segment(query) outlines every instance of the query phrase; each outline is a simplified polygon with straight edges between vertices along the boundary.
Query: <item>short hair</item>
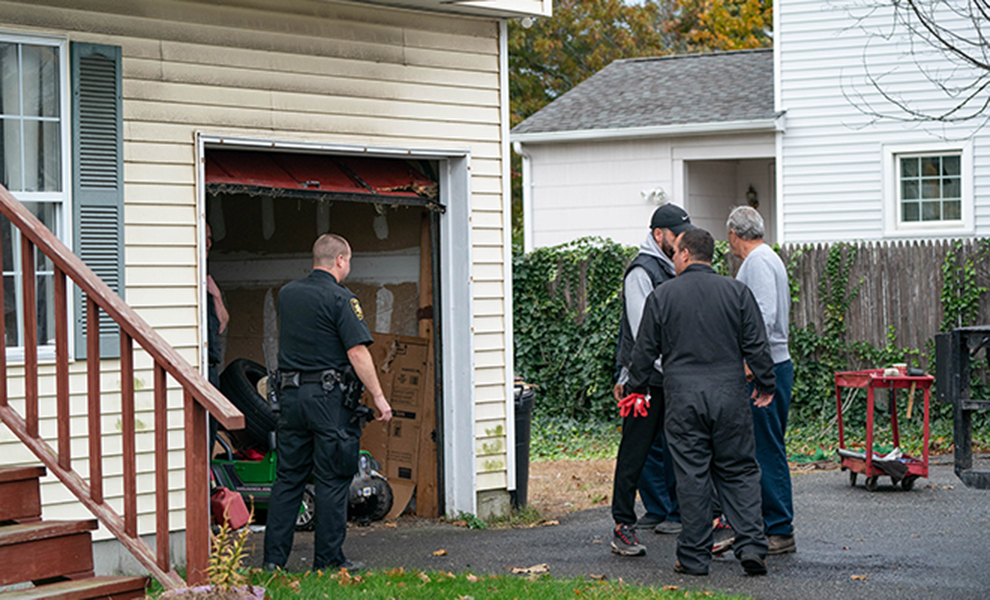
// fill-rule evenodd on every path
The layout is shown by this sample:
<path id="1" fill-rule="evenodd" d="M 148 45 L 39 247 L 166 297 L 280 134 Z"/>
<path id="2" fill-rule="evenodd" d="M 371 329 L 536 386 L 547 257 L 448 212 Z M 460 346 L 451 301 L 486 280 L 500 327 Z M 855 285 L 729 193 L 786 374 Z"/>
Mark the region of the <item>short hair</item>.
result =
<path id="1" fill-rule="evenodd" d="M 731 211 L 726 224 L 729 230 L 734 230 L 736 235 L 744 240 L 754 240 L 761 239 L 765 236 L 764 222 L 762 216 L 753 208 L 749 206 L 738 206 Z"/>
<path id="2" fill-rule="evenodd" d="M 676 242 L 680 251 L 686 249 L 691 257 L 692 261 L 697 261 L 711 264 L 714 252 L 714 240 L 711 234 L 706 230 L 699 228 L 694 228 L 686 231 L 677 238 Z"/>
<path id="3" fill-rule="evenodd" d="M 329 233 L 320 236 L 313 245 L 313 257 L 315 265 L 329 268 L 333 266 L 338 256 L 343 255 L 350 254 L 350 246 L 346 239 L 339 235 Z"/>

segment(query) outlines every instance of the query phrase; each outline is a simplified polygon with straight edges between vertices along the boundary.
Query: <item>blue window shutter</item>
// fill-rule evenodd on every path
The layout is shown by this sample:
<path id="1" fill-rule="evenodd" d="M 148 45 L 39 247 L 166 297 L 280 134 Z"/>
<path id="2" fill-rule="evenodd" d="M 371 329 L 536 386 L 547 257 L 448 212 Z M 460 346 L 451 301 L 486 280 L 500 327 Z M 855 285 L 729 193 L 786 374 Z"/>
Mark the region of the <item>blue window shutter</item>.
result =
<path id="1" fill-rule="evenodd" d="M 121 47 L 73 42 L 70 47 L 72 99 L 72 134 L 73 236 L 76 254 L 117 294 L 124 296 L 124 227 L 122 125 Z M 106 358 L 120 357 L 119 329 L 115 322 L 101 311 L 100 318 L 100 356 Z M 76 286 L 75 291 L 75 356 L 80 359 L 86 357 L 86 295 Z"/>

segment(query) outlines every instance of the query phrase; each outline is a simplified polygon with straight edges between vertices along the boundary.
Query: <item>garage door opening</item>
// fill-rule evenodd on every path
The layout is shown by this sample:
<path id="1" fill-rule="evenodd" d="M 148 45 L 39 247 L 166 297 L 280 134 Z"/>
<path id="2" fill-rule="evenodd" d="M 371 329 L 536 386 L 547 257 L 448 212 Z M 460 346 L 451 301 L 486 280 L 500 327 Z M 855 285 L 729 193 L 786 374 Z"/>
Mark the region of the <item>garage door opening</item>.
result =
<path id="1" fill-rule="evenodd" d="M 274 365 L 278 331 L 275 310 L 279 289 L 290 281 L 306 276 L 312 268 L 312 244 L 320 234 L 337 233 L 348 240 L 352 249 L 352 270 L 344 284 L 357 296 L 376 342 L 372 347 L 380 379 L 397 415 L 388 427 L 371 423 L 365 430 L 361 445 L 383 464 L 395 494 L 396 512 L 409 505 L 420 516 L 436 516 L 443 512 L 440 458 L 437 453 L 442 417 L 440 323 L 433 321 L 439 307 L 439 218 L 444 209 L 438 200 L 438 162 L 296 153 L 206 149 L 206 219 L 212 230 L 213 243 L 206 268 L 222 291 L 230 317 L 221 370 L 235 361 L 248 361 L 259 366 Z"/>

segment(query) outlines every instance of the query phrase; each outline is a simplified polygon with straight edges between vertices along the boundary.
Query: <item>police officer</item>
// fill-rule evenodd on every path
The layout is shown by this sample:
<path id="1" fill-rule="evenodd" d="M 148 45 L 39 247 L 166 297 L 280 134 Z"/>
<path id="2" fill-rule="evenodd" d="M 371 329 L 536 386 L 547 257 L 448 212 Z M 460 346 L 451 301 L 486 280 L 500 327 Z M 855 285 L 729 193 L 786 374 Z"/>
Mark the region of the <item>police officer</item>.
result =
<path id="1" fill-rule="evenodd" d="M 360 426 L 354 409 L 358 407 L 362 384 L 367 387 L 379 412 L 378 421 L 389 421 L 392 415 L 391 407 L 384 396 L 367 346 L 373 341 L 358 299 L 342 284 L 350 271 L 351 248 L 340 235 L 324 234 L 313 245 L 314 268 L 309 276 L 286 285 L 279 292 L 277 310 L 280 322 L 278 383 L 281 408 L 278 423 L 278 465 L 269 505 L 264 550 L 264 567 L 269 570 L 284 567 L 291 549 L 297 516 L 305 487 L 312 475 L 315 480 L 316 504 L 314 569 L 361 569 L 363 564 L 346 559 L 341 549 L 346 535 L 346 514 L 350 482 L 358 469 Z"/>

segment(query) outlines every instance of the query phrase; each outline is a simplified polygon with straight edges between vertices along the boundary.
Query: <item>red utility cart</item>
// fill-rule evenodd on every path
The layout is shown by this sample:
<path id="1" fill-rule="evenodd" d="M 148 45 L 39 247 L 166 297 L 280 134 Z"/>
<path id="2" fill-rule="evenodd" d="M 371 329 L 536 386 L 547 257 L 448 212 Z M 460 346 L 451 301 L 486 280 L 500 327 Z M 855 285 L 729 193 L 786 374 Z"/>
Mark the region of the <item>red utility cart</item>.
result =
<path id="1" fill-rule="evenodd" d="M 865 488 L 870 491 L 876 490 L 878 478 L 882 476 L 890 476 L 893 484 L 900 483 L 904 490 L 911 490 L 917 477 L 928 477 L 929 447 L 930 388 L 935 378 L 929 375 L 911 376 L 900 373 L 896 375 L 885 375 L 890 370 L 875 369 L 859 371 L 837 372 L 835 376 L 839 445 L 842 469 L 850 471 L 850 484 L 855 485 L 858 473 L 866 476 Z M 916 391 L 923 391 L 923 443 L 921 460 L 903 453 L 896 461 L 901 465 L 890 464 L 895 461 L 873 456 L 875 389 L 889 389 L 891 394 L 890 413 L 893 443 L 896 448 L 901 448 L 897 414 L 897 391 L 906 389 L 909 403 L 909 417 Z M 843 405 L 842 388 L 867 388 L 866 441 L 865 453 L 859 453 L 848 450 L 845 445 L 843 425 Z"/>

